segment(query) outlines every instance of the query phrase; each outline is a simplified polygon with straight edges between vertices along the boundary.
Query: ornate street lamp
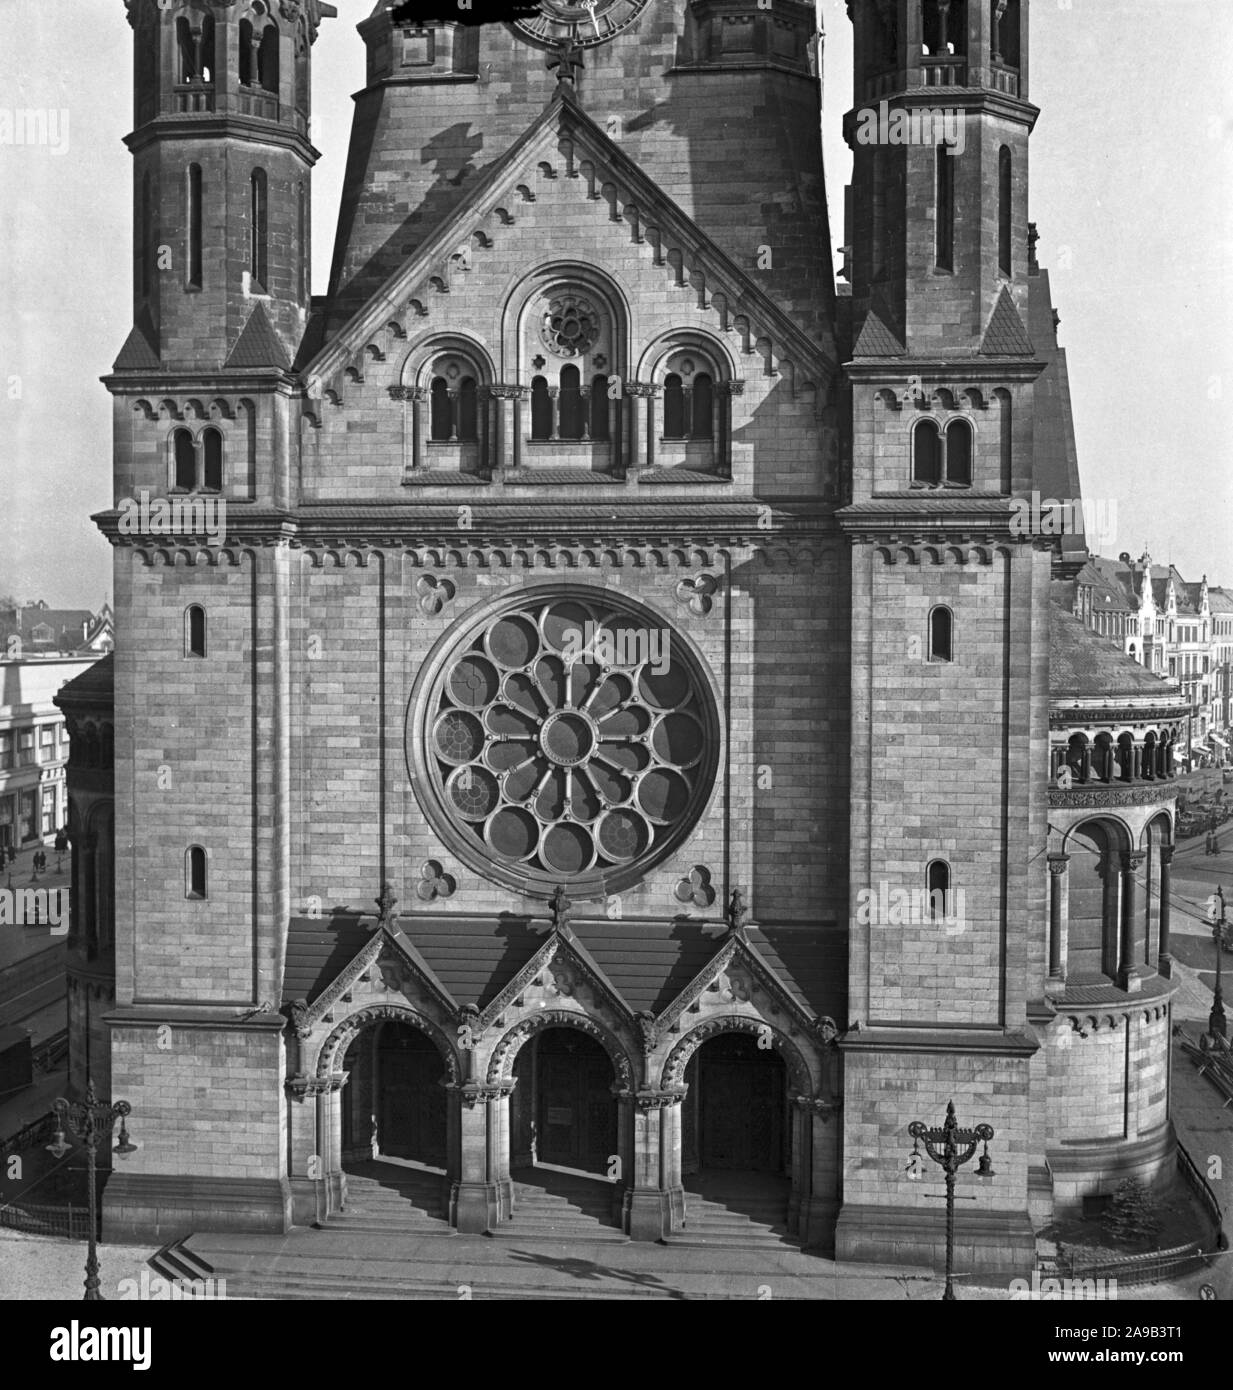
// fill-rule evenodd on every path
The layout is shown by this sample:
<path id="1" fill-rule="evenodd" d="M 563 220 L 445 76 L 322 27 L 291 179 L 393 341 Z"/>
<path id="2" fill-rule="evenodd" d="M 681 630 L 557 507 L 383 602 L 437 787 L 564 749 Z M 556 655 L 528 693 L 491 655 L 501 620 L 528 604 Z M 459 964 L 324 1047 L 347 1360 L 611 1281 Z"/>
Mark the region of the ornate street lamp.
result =
<path id="1" fill-rule="evenodd" d="M 1224 935 L 1226 924 L 1225 904 L 1222 886 L 1218 886 L 1217 895 L 1220 905 L 1219 917 L 1213 928 L 1213 935 L 1216 961 L 1213 1003 L 1209 1016 L 1208 1032 L 1214 1037 L 1227 1038 L 1227 1027 L 1222 995 L 1222 956 Z"/>
<path id="2" fill-rule="evenodd" d="M 59 1097 L 52 1104 L 58 1120 L 54 1142 L 46 1147 L 57 1159 L 63 1158 L 72 1148 L 65 1140 L 65 1130 L 82 1140 L 87 1156 L 88 1208 L 88 1251 L 84 1301 L 100 1301 L 104 1298 L 99 1291 L 99 1266 L 96 1249 L 96 1159 L 99 1143 L 109 1141 L 115 1120 L 120 1120 L 119 1142 L 113 1151 L 124 1156 L 137 1150 L 130 1142 L 124 1121 L 131 1112 L 131 1105 L 124 1101 L 110 1103 L 97 1101 L 92 1079 L 88 1079 L 85 1102 L 71 1102 Z"/>
<path id="3" fill-rule="evenodd" d="M 955 1178 L 958 1170 L 972 1158 L 979 1142 L 985 1146 L 977 1167 L 976 1177 L 990 1180 L 995 1174 L 988 1151 L 988 1143 L 996 1132 L 987 1124 L 981 1124 L 971 1129 L 960 1129 L 957 1123 L 953 1099 L 948 1104 L 945 1122 L 941 1127 L 929 1127 L 919 1120 L 910 1124 L 908 1132 L 914 1140 L 913 1156 L 919 1157 L 922 1139 L 929 1158 L 943 1168 L 946 1186 L 946 1282 L 943 1301 L 954 1301 L 953 1268 Z"/>

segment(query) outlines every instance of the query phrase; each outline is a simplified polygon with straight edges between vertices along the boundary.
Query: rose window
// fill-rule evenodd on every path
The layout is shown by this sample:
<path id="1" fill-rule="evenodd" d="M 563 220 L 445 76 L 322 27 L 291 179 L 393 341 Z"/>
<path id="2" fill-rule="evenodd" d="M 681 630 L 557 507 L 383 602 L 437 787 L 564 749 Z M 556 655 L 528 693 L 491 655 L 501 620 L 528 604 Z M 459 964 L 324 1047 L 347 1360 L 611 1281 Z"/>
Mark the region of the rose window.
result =
<path id="1" fill-rule="evenodd" d="M 571 357 L 586 352 L 598 339 L 601 329 L 601 315 L 596 306 L 583 296 L 572 294 L 557 295 L 550 301 L 541 321 L 541 336 L 548 347 L 558 356 Z"/>
<path id="2" fill-rule="evenodd" d="M 675 633 L 605 596 L 596 599 L 556 596 L 491 617 L 453 650 L 433 679 L 419 749 L 451 842 L 483 871 L 525 891 L 548 893 L 558 881 L 590 880 L 598 892 L 630 884 L 677 845 L 695 821 L 713 781 L 716 742 L 714 705 L 696 660 Z"/>

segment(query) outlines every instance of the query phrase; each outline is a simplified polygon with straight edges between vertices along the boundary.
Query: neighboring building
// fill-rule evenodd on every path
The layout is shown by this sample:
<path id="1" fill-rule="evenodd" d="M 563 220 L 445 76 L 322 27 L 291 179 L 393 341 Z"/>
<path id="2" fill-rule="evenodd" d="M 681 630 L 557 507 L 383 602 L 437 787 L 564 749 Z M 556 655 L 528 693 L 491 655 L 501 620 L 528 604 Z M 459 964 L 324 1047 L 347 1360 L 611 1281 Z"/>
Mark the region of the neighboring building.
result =
<path id="1" fill-rule="evenodd" d="M 1211 737 L 1221 754 L 1221 762 L 1233 761 L 1233 594 L 1220 587 L 1210 586 L 1208 592 L 1212 631 L 1212 690 Z"/>
<path id="2" fill-rule="evenodd" d="M 1173 1141 L 1167 1113 L 1168 998 L 1128 880 L 1108 877 L 1101 913 L 1131 921 L 1126 949 L 1058 959 L 1050 882 L 1052 718 L 1077 700 L 1075 733 L 1129 758 L 1131 786 L 1069 790 L 1110 808 L 1151 780 L 1152 816 L 1101 812 L 1107 851 L 1164 836 L 1177 693 L 1127 688 L 1050 687 L 1050 585 L 1082 570 L 1082 542 L 1017 529 L 1022 498 L 1079 496 L 1067 376 L 1048 279 L 1029 246 L 1027 1 L 897 0 L 853 7 L 857 99 L 903 111 L 932 86 L 964 114 L 965 150 L 864 141 L 851 114 L 850 285 L 833 290 L 809 4 L 788 0 L 601 0 L 585 14 L 551 0 L 518 26 L 415 22 L 382 0 L 359 28 L 368 51 L 328 296 L 309 300 L 309 53 L 325 3 L 129 0 L 136 64 L 134 325 L 113 370 L 116 508 L 105 516 L 125 641 L 114 662 L 116 1006 L 110 1015 L 113 1094 L 131 1102 L 144 1138 L 105 1190 L 106 1231 L 146 1239 L 185 1229 L 284 1229 L 338 1212 L 358 1163 L 395 1153 L 429 1167 L 446 1218 L 463 1233 L 498 1230 L 552 1164 L 587 1173 L 604 1218 L 639 1240 L 675 1239 L 697 1201 L 697 1170 L 755 1189 L 795 1240 L 856 1260 L 939 1260 L 946 1235 L 936 1184 L 910 1181 L 911 1120 L 992 1124 L 997 1181 L 965 1192 L 961 1264 L 1021 1272 L 1033 1267 L 1037 1229 L 1127 1172 L 1168 1178 Z M 226 502 L 226 542 L 120 526 L 119 500 L 144 492 Z M 1077 1043 L 1070 970 L 1107 1016 L 1135 1018 L 1134 1058 Z M 1128 1120 L 1111 1118 L 1131 1065 L 1149 1079 Z M 1055 1169 L 1076 1133 L 1093 1154 Z M 180 247 L 174 273 L 157 269 L 166 236 Z M 908 917 L 879 915 L 891 895 L 908 895 Z M 1097 1122 L 1071 1113 L 1099 1090 Z"/>
<path id="3" fill-rule="evenodd" d="M 113 616 L 110 604 L 104 603 L 98 614 L 85 610 L 53 610 L 40 601 L 16 608 L 0 609 L 0 656 L 10 657 L 64 655 L 91 652 L 97 655 L 110 651 L 114 644 Z"/>
<path id="4" fill-rule="evenodd" d="M 99 1096 L 109 1094 L 111 1073 L 110 1038 L 104 1018 L 115 1001 L 114 875 L 114 794 L 113 657 L 109 653 L 62 686 L 55 697 L 71 741 L 66 776 L 69 799 L 67 822 L 71 847 L 69 932 L 67 938 L 67 993 L 69 1028 L 69 1085 L 72 1096 L 84 1096 L 87 1079 L 93 1079 Z"/>
<path id="5" fill-rule="evenodd" d="M 98 659 L 93 653 L 64 658 L 37 656 L 0 660 L 0 847 L 5 850 L 50 843 L 57 831 L 68 822 L 65 766 L 69 750 L 67 730 L 53 699 L 61 687 Z"/>

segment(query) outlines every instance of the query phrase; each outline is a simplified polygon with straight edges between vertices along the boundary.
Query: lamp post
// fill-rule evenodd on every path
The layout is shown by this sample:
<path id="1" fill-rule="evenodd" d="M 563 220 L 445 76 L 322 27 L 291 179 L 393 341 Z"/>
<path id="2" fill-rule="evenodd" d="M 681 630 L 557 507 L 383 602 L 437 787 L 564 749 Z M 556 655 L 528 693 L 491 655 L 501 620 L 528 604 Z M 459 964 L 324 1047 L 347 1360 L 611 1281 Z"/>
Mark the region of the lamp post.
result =
<path id="1" fill-rule="evenodd" d="M 1226 924 L 1225 904 L 1222 886 L 1218 886 L 1217 895 L 1220 906 L 1219 917 L 1213 928 L 1213 936 L 1216 960 L 1213 1002 L 1209 1017 L 1208 1031 L 1214 1037 L 1227 1038 L 1227 1027 L 1222 995 L 1222 957 L 1224 933 Z"/>
<path id="2" fill-rule="evenodd" d="M 120 1120 L 119 1142 L 114 1149 L 117 1154 L 126 1155 L 135 1151 L 137 1147 L 130 1143 L 124 1120 L 131 1112 L 131 1105 L 124 1101 L 112 1103 L 97 1101 L 92 1079 L 88 1079 L 85 1102 L 71 1102 L 59 1097 L 52 1103 L 58 1120 L 55 1141 L 46 1148 L 57 1158 L 63 1158 L 71 1147 L 65 1140 L 65 1129 L 82 1140 L 87 1154 L 88 1246 L 84 1301 L 100 1301 L 104 1298 L 99 1291 L 98 1262 L 96 1247 L 96 1159 L 99 1142 L 109 1140 L 115 1120 Z"/>
<path id="3" fill-rule="evenodd" d="M 976 1177 L 991 1180 L 995 1175 L 988 1152 L 988 1143 L 996 1132 L 987 1124 L 981 1124 L 971 1129 L 961 1129 L 957 1123 L 953 1099 L 948 1104 L 945 1122 L 941 1127 L 929 1127 L 919 1120 L 910 1124 L 908 1131 L 914 1141 L 913 1156 L 919 1156 L 921 1139 L 930 1159 L 941 1166 L 945 1175 L 946 1191 L 946 1282 L 943 1301 L 955 1301 L 953 1282 L 953 1257 L 955 1182 L 957 1171 L 972 1158 L 979 1142 L 985 1146 L 977 1167 Z"/>

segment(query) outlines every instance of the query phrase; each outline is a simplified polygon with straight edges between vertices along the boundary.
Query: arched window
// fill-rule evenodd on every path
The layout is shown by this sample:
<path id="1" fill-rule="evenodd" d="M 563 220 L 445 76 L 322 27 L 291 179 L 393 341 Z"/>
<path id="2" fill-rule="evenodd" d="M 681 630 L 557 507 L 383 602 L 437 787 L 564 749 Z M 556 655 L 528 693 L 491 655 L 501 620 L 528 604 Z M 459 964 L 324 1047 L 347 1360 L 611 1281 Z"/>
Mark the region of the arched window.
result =
<path id="1" fill-rule="evenodd" d="M 936 168 L 935 233 L 936 242 L 935 263 L 937 269 L 952 272 L 954 268 L 955 156 L 954 147 L 944 141 L 936 147 Z"/>
<path id="2" fill-rule="evenodd" d="M 1112 781 L 1115 769 L 1113 739 L 1106 731 L 1096 735 L 1093 744 L 1092 766 L 1098 781 L 1107 782 Z"/>
<path id="3" fill-rule="evenodd" d="M 304 182 L 297 184 L 297 245 L 299 272 L 299 297 L 305 301 L 309 298 L 309 265 L 311 254 L 308 229 L 307 196 Z"/>
<path id="4" fill-rule="evenodd" d="M 268 199 L 267 176 L 262 168 L 253 169 L 250 182 L 251 192 L 251 228 L 250 277 L 255 289 L 263 293 L 267 282 L 268 227 Z"/>
<path id="5" fill-rule="evenodd" d="M 1020 23 L 1019 0 L 990 0 L 992 15 L 991 37 L 992 41 L 992 54 L 994 61 L 1010 67 L 1018 67 L 1020 63 Z M 999 9 L 1001 9 L 1001 17 L 999 22 Z"/>
<path id="6" fill-rule="evenodd" d="M 713 415 L 714 391 L 712 378 L 708 373 L 702 372 L 696 375 L 693 381 L 692 402 L 693 403 L 691 437 L 696 440 L 709 440 L 713 438 Z"/>
<path id="7" fill-rule="evenodd" d="M 187 17 L 180 16 L 176 21 L 177 59 L 177 81 L 181 83 L 191 82 L 198 76 L 197 61 L 197 48 Z"/>
<path id="8" fill-rule="evenodd" d="M 173 439 L 174 475 L 174 488 L 192 491 L 196 486 L 196 449 L 190 430 L 181 428 L 174 431 Z"/>
<path id="9" fill-rule="evenodd" d="M 923 0 L 922 33 L 924 50 L 930 55 L 937 57 L 967 55 L 967 27 L 966 0 Z"/>
<path id="10" fill-rule="evenodd" d="M 430 439 L 434 441 L 447 441 L 451 439 L 453 420 L 452 403 L 450 399 L 448 385 L 444 377 L 438 376 L 432 380 L 430 391 Z"/>
<path id="11" fill-rule="evenodd" d="M 191 899 L 205 899 L 207 895 L 207 859 L 205 849 L 195 845 L 188 848 L 185 858 L 185 897 Z"/>
<path id="12" fill-rule="evenodd" d="M 1129 732 L 1121 734 L 1117 741 L 1116 757 L 1118 778 L 1128 782 L 1134 780 L 1134 771 L 1135 753 L 1133 736 Z"/>
<path id="13" fill-rule="evenodd" d="M 153 215 L 150 174 L 148 172 L 143 175 L 142 189 L 140 256 L 140 275 L 141 293 L 144 298 L 149 298 L 151 290 L 151 269 L 154 242 Z"/>
<path id="14" fill-rule="evenodd" d="M 999 227 L 999 273 L 1006 278 L 1013 278 L 1013 250 L 1012 237 L 1013 219 L 1012 197 L 1013 193 L 1012 174 L 1012 157 L 1008 147 L 1002 146 L 999 156 L 999 196 L 998 205 Z"/>
<path id="15" fill-rule="evenodd" d="M 1067 976 L 1071 979 L 1096 979 L 1115 976 L 1119 897 L 1119 875 L 1111 835 L 1098 823 L 1086 823 L 1074 832 L 1069 843 Z"/>
<path id="16" fill-rule="evenodd" d="M 946 482 L 970 487 L 972 481 L 973 432 L 970 422 L 964 419 L 953 419 L 948 426 L 945 435 L 946 468 Z"/>
<path id="17" fill-rule="evenodd" d="M 950 867 L 944 860 L 934 860 L 928 864 L 926 874 L 926 884 L 928 897 L 930 921 L 939 921 L 949 916 L 950 902 Z"/>
<path id="18" fill-rule="evenodd" d="M 686 437 L 685 408 L 684 388 L 681 377 L 676 373 L 670 373 L 665 377 L 663 392 L 663 436 L 667 439 L 681 439 Z"/>
<path id="19" fill-rule="evenodd" d="M 1011 397 L 1007 391 L 1000 389 L 994 393 L 999 405 L 999 442 L 1001 486 L 1003 492 L 1009 493 L 1013 486 L 1013 409 Z"/>
<path id="20" fill-rule="evenodd" d="M 478 420 L 477 403 L 477 384 L 474 377 L 466 376 L 460 382 L 458 394 L 458 427 L 457 432 L 459 440 L 472 442 L 477 440 L 477 424 Z"/>
<path id="21" fill-rule="evenodd" d="M 186 183 L 187 271 L 187 283 L 190 288 L 198 289 L 202 288 L 202 171 L 200 165 L 193 163 L 188 168 Z"/>
<path id="22" fill-rule="evenodd" d="M 200 74 L 203 82 L 213 83 L 216 69 L 216 49 L 217 43 L 215 22 L 212 15 L 206 14 L 202 24 L 201 53 Z"/>
<path id="23" fill-rule="evenodd" d="M 533 440 L 548 440 L 552 434 L 552 403 L 546 380 L 543 376 L 535 376 L 531 383 L 531 436 Z"/>
<path id="24" fill-rule="evenodd" d="M 204 607 L 198 605 L 190 605 L 185 611 L 185 657 L 204 658 L 206 654 L 206 620 Z"/>
<path id="25" fill-rule="evenodd" d="M 922 420 L 915 427 L 913 433 L 913 481 L 933 485 L 941 481 L 941 440 L 937 425 L 931 420 Z"/>
<path id="26" fill-rule="evenodd" d="M 1154 731 L 1147 733 L 1144 739 L 1141 762 L 1141 775 L 1146 780 L 1155 780 L 1156 774 L 1158 749 L 1157 742 L 1157 737 Z M 1131 655 L 1134 654 L 1132 645 Z"/>
<path id="27" fill-rule="evenodd" d="M 252 24 L 247 20 L 242 20 L 239 26 L 238 49 L 238 69 L 240 84 L 247 86 L 252 86 L 254 75 L 254 38 Z"/>
<path id="28" fill-rule="evenodd" d="M 257 53 L 257 85 L 274 94 L 279 93 L 279 33 L 275 25 L 269 24 L 263 31 Z"/>
<path id="29" fill-rule="evenodd" d="M 202 488 L 206 491 L 221 492 L 223 483 L 223 442 L 221 433 L 217 428 L 209 427 L 202 433 L 203 471 Z"/>
<path id="30" fill-rule="evenodd" d="M 928 660 L 932 662 L 951 662 L 953 658 L 953 613 L 948 607 L 938 606 L 931 610 L 929 617 L 929 629 Z"/>
<path id="31" fill-rule="evenodd" d="M 572 364 L 567 364 L 560 370 L 558 406 L 558 434 L 561 439 L 581 439 L 583 435 L 583 413 L 579 369 Z"/>
<path id="32" fill-rule="evenodd" d="M 1087 737 L 1082 734 L 1073 734 L 1068 741 L 1065 764 L 1070 770 L 1073 782 L 1087 782 L 1090 770 L 1090 757 Z"/>
<path id="33" fill-rule="evenodd" d="M 609 440 L 608 380 L 606 376 L 599 374 L 592 378 L 589 403 L 590 413 L 590 435 L 593 440 Z"/>

